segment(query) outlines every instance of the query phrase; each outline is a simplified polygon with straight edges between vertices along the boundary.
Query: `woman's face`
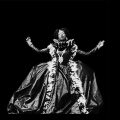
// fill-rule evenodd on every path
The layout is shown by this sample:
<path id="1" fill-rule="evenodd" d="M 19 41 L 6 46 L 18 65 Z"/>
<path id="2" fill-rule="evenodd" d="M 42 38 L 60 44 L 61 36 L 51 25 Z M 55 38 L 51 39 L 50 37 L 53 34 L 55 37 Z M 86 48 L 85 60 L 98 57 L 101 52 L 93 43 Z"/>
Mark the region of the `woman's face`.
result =
<path id="1" fill-rule="evenodd" d="M 58 39 L 60 40 L 64 40 L 66 38 L 66 34 L 63 32 L 65 31 L 59 30 L 58 35 Z"/>

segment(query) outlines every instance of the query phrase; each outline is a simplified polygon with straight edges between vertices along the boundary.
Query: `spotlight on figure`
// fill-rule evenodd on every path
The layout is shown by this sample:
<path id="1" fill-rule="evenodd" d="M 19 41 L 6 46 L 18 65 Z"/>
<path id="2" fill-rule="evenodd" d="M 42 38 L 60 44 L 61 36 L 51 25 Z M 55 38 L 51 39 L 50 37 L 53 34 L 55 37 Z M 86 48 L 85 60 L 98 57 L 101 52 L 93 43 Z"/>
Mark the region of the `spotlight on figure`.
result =
<path id="1" fill-rule="evenodd" d="M 47 54 L 50 54 L 51 58 L 51 60 L 47 62 L 41 63 L 37 66 L 33 66 L 25 79 L 20 86 L 14 93 L 9 102 L 7 108 L 8 114 L 23 114 L 27 113 L 48 114 L 91 114 L 91 112 L 94 112 L 95 108 L 99 108 L 102 105 L 103 101 L 97 83 L 97 79 L 95 75 L 95 72 L 91 70 L 91 71 L 86 68 L 84 64 L 79 60 L 75 61 L 74 58 L 77 55 L 82 57 L 83 54 L 85 56 L 90 55 L 96 51 L 103 47 L 105 41 L 103 40 L 98 43 L 94 48 L 87 52 L 80 50 L 78 45 L 76 44 L 74 39 L 69 39 L 68 30 L 64 28 L 62 28 L 55 31 L 53 40 L 47 47 L 42 49 L 36 48 L 32 42 L 31 38 L 29 37 L 26 38 L 26 43 L 34 50 L 39 53 L 43 52 Z M 70 105 L 69 103 L 74 103 Z M 60 104 L 63 103 L 62 105 Z"/>

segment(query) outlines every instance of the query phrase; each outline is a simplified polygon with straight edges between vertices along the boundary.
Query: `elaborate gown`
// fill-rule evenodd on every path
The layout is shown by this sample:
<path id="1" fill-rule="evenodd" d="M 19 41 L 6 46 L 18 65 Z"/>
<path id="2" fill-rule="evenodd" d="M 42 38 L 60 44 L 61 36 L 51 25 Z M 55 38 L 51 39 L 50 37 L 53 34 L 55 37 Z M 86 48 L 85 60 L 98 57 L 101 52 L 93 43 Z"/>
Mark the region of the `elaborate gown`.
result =
<path id="1" fill-rule="evenodd" d="M 66 45 L 62 45 L 62 47 L 58 46 L 54 43 L 48 46 L 50 55 L 51 55 L 52 60 L 46 63 L 42 63 L 32 68 L 26 78 L 23 82 L 18 89 L 13 95 L 7 107 L 7 110 L 9 114 L 24 114 L 28 113 L 39 114 L 88 114 L 95 110 L 95 108 L 99 108 L 99 107 L 102 103 L 102 98 L 99 90 L 97 84 L 96 79 L 95 72 L 89 69 L 80 61 L 73 61 L 73 59 L 77 53 L 77 49 L 78 49 L 77 45 L 75 43 L 71 45 L 67 46 Z"/>

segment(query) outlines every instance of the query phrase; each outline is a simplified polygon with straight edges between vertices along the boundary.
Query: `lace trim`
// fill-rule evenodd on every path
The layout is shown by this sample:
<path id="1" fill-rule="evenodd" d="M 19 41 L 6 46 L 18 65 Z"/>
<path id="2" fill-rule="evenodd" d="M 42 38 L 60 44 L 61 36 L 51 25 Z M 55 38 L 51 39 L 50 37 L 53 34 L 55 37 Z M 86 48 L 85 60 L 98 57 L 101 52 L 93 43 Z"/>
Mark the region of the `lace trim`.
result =
<path id="1" fill-rule="evenodd" d="M 81 107 L 82 106 L 81 112 L 85 113 L 83 114 L 88 114 L 88 112 L 86 106 L 86 99 L 84 95 L 84 92 L 82 86 L 82 82 L 77 74 L 78 69 L 77 66 L 77 65 L 74 61 L 70 60 L 69 63 L 71 69 L 70 74 L 70 76 L 72 80 L 71 94 L 76 93 L 76 94 L 80 94 L 80 96 L 77 101 L 78 105 Z"/>

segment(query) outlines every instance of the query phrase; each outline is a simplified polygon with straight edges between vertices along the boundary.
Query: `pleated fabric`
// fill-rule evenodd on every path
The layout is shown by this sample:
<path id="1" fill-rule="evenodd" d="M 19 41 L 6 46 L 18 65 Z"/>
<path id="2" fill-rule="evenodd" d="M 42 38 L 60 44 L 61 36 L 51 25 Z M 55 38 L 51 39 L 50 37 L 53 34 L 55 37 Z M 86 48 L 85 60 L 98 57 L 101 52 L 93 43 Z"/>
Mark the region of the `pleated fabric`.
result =
<path id="1" fill-rule="evenodd" d="M 55 79 L 53 84 L 53 88 L 51 92 L 50 97 L 49 105 L 45 111 L 44 109 L 44 105 L 47 100 L 46 98 L 48 82 L 49 74 L 48 66 L 48 62 L 46 63 L 42 63 L 32 68 L 26 78 L 20 86 L 13 94 L 11 98 L 7 107 L 7 110 L 9 114 L 27 114 L 25 113 L 32 114 L 82 114 L 81 109 L 78 105 L 77 101 L 79 97 L 79 95 L 75 93 L 71 93 L 71 87 L 72 81 L 70 77 L 70 70 L 68 64 L 65 65 L 59 64 L 57 66 L 56 72 L 54 77 Z M 78 71 L 77 73 L 79 77 L 82 82 L 82 85 L 86 100 L 86 106 L 89 112 L 90 113 L 100 106 L 103 102 L 102 97 L 98 88 L 96 79 L 95 72 L 89 69 L 87 69 L 85 65 L 80 61 L 76 61 L 76 63 L 78 67 Z"/>

